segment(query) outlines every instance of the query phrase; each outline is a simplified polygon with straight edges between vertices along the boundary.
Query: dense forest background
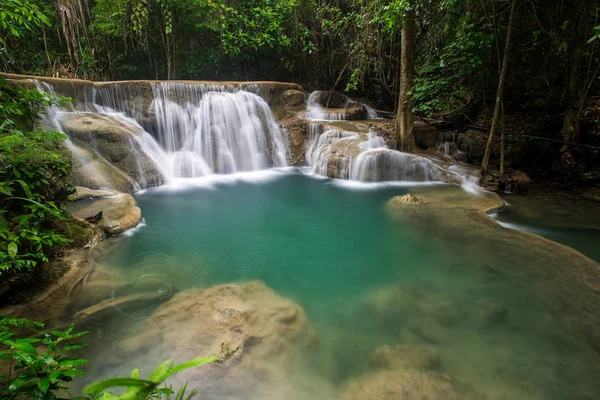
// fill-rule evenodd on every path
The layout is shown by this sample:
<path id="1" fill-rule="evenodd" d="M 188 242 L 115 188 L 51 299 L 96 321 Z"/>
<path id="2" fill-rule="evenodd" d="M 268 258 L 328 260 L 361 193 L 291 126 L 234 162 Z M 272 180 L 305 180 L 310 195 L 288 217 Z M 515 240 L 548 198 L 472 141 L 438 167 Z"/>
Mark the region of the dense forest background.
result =
<path id="1" fill-rule="evenodd" d="M 506 72 L 502 83 L 501 110 L 506 112 L 506 131 L 558 139 L 571 143 L 600 145 L 599 75 L 600 59 L 600 0 L 173 0 L 3 0 L 0 9 L 0 66 L 6 72 L 99 80 L 129 79 L 266 80 L 296 81 L 308 89 L 334 89 L 367 99 L 378 109 L 397 111 L 403 78 L 401 65 L 403 29 L 411 22 L 411 42 L 407 48 L 414 60 L 414 81 L 410 89 L 412 108 L 419 117 L 490 127 L 492 123 L 501 72 Z M 588 148 L 570 156 L 564 162 L 595 164 L 599 153 Z M 550 157 L 547 153 L 548 142 L 535 141 L 540 158 L 555 159 L 567 149 L 554 145 Z"/>

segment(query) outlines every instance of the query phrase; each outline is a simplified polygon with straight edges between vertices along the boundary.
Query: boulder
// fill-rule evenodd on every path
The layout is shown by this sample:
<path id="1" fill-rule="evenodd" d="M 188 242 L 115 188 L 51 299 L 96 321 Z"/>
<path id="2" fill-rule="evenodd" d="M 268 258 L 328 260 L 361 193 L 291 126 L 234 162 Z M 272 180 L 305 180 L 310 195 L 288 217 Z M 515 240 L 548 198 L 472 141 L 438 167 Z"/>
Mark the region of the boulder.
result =
<path id="1" fill-rule="evenodd" d="M 348 97 L 342 93 L 329 91 L 321 91 L 316 94 L 315 99 L 316 103 L 322 107 L 327 108 L 333 108 L 337 109 L 346 107 L 350 101 Z"/>
<path id="2" fill-rule="evenodd" d="M 382 371 L 356 379 L 344 385 L 340 400 L 440 400 L 485 400 L 486 396 L 481 393 L 470 384 L 459 380 L 448 374 L 413 370 L 391 370 L 389 371 Z"/>
<path id="3" fill-rule="evenodd" d="M 407 194 L 399 197 L 398 200 L 398 201 L 409 204 L 413 204 L 417 205 L 418 204 L 422 204 L 422 202 L 420 199 L 413 195 L 409 193 Z"/>
<path id="4" fill-rule="evenodd" d="M 120 119 L 111 115 L 95 113 L 73 113 L 63 113 L 60 119 L 60 124 L 63 130 L 75 145 L 93 152 L 105 160 L 112 166 L 118 169 L 135 182 L 142 188 L 156 186 L 162 184 L 162 176 L 154 163 L 142 149 L 136 138 L 147 134 L 134 120 Z"/>
<path id="5" fill-rule="evenodd" d="M 243 284 L 220 285 L 206 289 L 193 289 L 178 293 L 154 312 L 139 329 L 139 333 L 121 342 L 114 361 L 118 366 L 135 357 L 137 365 L 145 365 L 144 359 L 154 363 L 158 360 L 173 359 L 176 364 L 200 356 L 216 355 L 223 361 L 183 372 L 174 377 L 172 383 L 176 386 L 187 381 L 189 387 L 200 387 L 206 398 L 288 398 L 285 391 L 299 375 L 297 371 L 299 357 L 306 357 L 315 344 L 316 336 L 303 309 L 289 300 L 282 298 L 262 283 L 256 281 Z M 319 396 L 320 385 L 315 378 L 313 382 L 314 396 Z"/>
<path id="6" fill-rule="evenodd" d="M 93 190 L 100 190 L 113 189 L 119 192 L 133 193 L 139 185 L 135 180 L 114 166 L 94 151 L 90 149 L 76 146 L 69 141 L 65 144 L 72 154 L 72 168 L 69 176 L 72 183 L 75 185 L 89 188 Z"/>
<path id="7" fill-rule="evenodd" d="M 296 107 L 304 105 L 306 97 L 304 92 L 297 90 L 291 89 L 283 92 L 281 96 L 281 100 L 285 106 Z"/>
<path id="8" fill-rule="evenodd" d="M 102 217 L 97 225 L 108 235 L 114 235 L 122 233 L 136 226 L 141 222 L 142 216 L 140 208 L 138 208 L 134 199 L 130 194 L 121 193 L 113 196 L 97 198 L 92 200 L 70 203 L 67 207 L 70 213 L 76 217 L 84 219 L 88 219 L 102 213 Z"/>
<path id="9" fill-rule="evenodd" d="M 393 370 L 397 369 L 428 370 L 437 368 L 439 365 L 439 353 L 436 347 L 420 345 L 399 345 L 395 346 L 385 345 L 377 349 L 372 356 L 371 361 L 372 366 L 377 369 L 388 369 Z"/>
<path id="10" fill-rule="evenodd" d="M 526 193 L 532 185 L 532 181 L 529 176 L 525 173 L 521 171 L 516 170 L 513 170 L 506 172 L 504 177 L 505 183 L 505 192 L 510 193 Z"/>
<path id="11" fill-rule="evenodd" d="M 364 105 L 356 103 L 352 103 L 346 107 L 342 108 L 323 108 L 322 110 L 325 114 L 327 119 L 338 120 L 359 121 L 367 119 L 367 110 Z"/>

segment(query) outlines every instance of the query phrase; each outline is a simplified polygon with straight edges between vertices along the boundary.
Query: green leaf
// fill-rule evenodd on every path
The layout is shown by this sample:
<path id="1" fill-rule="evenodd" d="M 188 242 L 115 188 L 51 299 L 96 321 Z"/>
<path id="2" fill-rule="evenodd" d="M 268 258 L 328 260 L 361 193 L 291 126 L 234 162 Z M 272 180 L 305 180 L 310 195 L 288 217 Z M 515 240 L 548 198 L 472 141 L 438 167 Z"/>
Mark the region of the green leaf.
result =
<path id="1" fill-rule="evenodd" d="M 141 380 L 133 378 L 113 378 L 91 384 L 84 388 L 84 393 L 89 394 L 96 393 L 100 393 L 110 388 L 117 387 L 137 387 L 143 389 L 151 389 L 155 387 L 155 383 L 150 381 Z"/>
<path id="2" fill-rule="evenodd" d="M 14 242 L 12 242 L 8 244 L 8 252 L 9 256 L 13 258 L 17 255 L 18 251 L 18 247 L 16 243 Z"/>
<path id="3" fill-rule="evenodd" d="M 17 342 L 12 346 L 16 349 L 31 355 L 37 355 L 37 352 L 34 346 L 28 343 L 24 343 L 19 340 L 17 340 Z"/>
<path id="4" fill-rule="evenodd" d="M 38 381 L 38 387 L 41 392 L 46 393 L 48 390 L 51 383 L 51 381 L 49 377 L 47 376 L 45 377 L 44 377 Z"/>
<path id="5" fill-rule="evenodd" d="M 187 369 L 200 366 L 205 364 L 214 362 L 220 359 L 217 357 L 213 356 L 206 358 L 197 358 L 170 368 L 168 369 L 166 377 L 163 380 L 170 376 Z"/>
<path id="6" fill-rule="evenodd" d="M 28 199 L 33 199 L 32 193 L 27 183 L 21 180 L 16 180 L 22 187 Z"/>
<path id="7" fill-rule="evenodd" d="M 87 364 L 90 360 L 80 359 L 76 359 L 72 360 L 63 360 L 58 363 L 62 367 L 74 367 L 83 365 Z"/>

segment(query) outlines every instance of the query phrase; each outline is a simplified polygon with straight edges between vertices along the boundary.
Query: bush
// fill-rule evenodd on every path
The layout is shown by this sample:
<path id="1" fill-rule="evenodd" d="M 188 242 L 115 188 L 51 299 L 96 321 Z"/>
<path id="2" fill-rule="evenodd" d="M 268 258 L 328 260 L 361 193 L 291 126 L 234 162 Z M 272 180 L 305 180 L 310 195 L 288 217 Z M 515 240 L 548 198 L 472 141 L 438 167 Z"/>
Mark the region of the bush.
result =
<path id="1" fill-rule="evenodd" d="M 31 271 L 41 262 L 47 262 L 59 246 L 69 243 L 70 239 L 56 232 L 56 222 L 65 218 L 66 213 L 63 206 L 72 190 L 65 180 L 71 169 L 69 153 L 59 143 L 66 138 L 62 133 L 46 131 L 34 126 L 39 115 L 46 107 L 67 100 L 51 98 L 46 94 L 34 89 L 28 89 L 11 85 L 3 78 L 0 82 L 0 275 Z"/>

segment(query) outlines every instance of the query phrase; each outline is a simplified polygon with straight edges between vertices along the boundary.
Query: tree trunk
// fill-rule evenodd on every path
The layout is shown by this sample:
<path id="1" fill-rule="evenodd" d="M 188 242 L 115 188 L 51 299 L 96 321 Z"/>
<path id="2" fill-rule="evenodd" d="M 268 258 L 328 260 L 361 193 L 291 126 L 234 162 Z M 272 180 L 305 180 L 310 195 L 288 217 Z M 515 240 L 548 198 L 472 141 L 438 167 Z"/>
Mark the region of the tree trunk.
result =
<path id="1" fill-rule="evenodd" d="M 576 143 L 579 139 L 579 125 L 580 109 L 584 100 L 585 72 L 585 49 L 589 33 L 589 15 L 591 11 L 592 0 L 586 0 L 582 6 L 578 16 L 578 21 L 576 24 L 576 33 L 573 45 L 571 72 L 567 89 L 567 109 L 563 119 L 563 125 L 560 132 L 563 140 Z"/>
<path id="2" fill-rule="evenodd" d="M 508 66 L 510 45 L 512 30 L 514 23 L 517 7 L 518 0 L 513 0 L 509 21 L 504 52 L 502 69 L 500 74 L 493 117 L 492 123 L 482 163 L 481 170 L 482 180 L 487 174 L 495 130 L 498 123 L 505 81 Z"/>
<path id="3" fill-rule="evenodd" d="M 414 6 L 411 4 L 409 9 L 406 14 L 406 18 L 402 30 L 401 53 L 400 90 L 397 119 L 396 120 L 396 141 L 401 151 L 413 151 L 415 146 L 414 135 L 414 117 L 412 109 L 412 100 L 410 92 L 413 86 L 415 71 L 414 60 L 415 62 L 415 13 Z"/>
<path id="4" fill-rule="evenodd" d="M 501 142 L 500 165 L 500 180 L 504 182 L 505 166 L 505 121 L 504 102 L 502 98 L 501 103 Z"/>

